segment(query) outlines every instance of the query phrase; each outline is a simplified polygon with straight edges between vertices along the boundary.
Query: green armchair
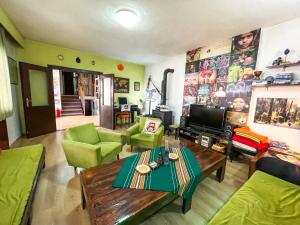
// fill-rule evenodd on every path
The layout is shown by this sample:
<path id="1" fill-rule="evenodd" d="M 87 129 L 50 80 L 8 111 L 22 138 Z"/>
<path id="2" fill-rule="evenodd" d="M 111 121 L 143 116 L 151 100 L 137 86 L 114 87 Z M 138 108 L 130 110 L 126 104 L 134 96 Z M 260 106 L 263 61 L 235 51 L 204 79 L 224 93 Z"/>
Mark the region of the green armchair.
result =
<path id="1" fill-rule="evenodd" d="M 155 135 L 144 134 L 142 133 L 147 117 L 140 117 L 140 121 L 134 125 L 127 129 L 126 133 L 127 139 L 127 144 L 132 146 L 131 147 L 131 151 L 133 146 L 137 146 L 147 148 L 152 148 L 160 146 L 163 137 L 164 131 L 164 126 L 162 125 L 158 128 L 154 134 Z M 160 120 L 157 118 L 150 118 L 154 120 Z"/>
<path id="2" fill-rule="evenodd" d="M 101 130 L 97 130 L 95 126 L 91 123 L 67 129 L 65 133 L 64 139 L 62 143 L 63 148 L 67 161 L 70 166 L 83 168 L 87 168 L 95 166 L 112 162 L 115 158 L 119 159 L 119 154 L 122 150 L 122 135 L 118 133 L 105 131 Z"/>

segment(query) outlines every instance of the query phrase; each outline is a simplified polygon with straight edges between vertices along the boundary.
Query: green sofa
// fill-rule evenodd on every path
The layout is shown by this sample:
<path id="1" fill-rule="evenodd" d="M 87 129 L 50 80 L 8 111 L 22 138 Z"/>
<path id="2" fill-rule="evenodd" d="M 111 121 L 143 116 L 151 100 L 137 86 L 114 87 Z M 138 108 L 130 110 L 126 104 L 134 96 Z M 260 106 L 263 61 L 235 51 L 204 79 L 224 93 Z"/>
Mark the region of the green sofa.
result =
<path id="1" fill-rule="evenodd" d="M 142 131 L 144 127 L 145 123 L 145 122 L 148 117 L 140 117 L 139 122 L 128 128 L 126 132 L 127 140 L 127 144 L 128 144 L 132 147 L 136 146 L 146 148 L 154 148 L 160 146 L 164 133 L 164 126 L 162 125 L 158 128 L 154 134 L 154 135 L 147 134 L 143 134 Z M 157 120 L 161 120 L 157 118 L 152 118 L 150 119 Z"/>
<path id="2" fill-rule="evenodd" d="M 3 151 L 3 152 L 0 156 L 0 225 L 25 225 L 30 224 L 31 218 L 31 209 L 38 180 L 45 162 L 45 151 L 42 145 L 35 145 L 12 149 Z"/>
<path id="3" fill-rule="evenodd" d="M 293 225 L 300 224 L 300 186 L 286 181 L 261 171 L 257 170 L 246 183 L 242 186 L 216 215 L 212 219 L 209 223 L 209 225 L 256 225 L 260 224 L 269 225 Z"/>
<path id="4" fill-rule="evenodd" d="M 113 161 L 117 158 L 119 158 L 119 154 L 122 150 L 122 135 L 119 133 L 100 130 L 97 130 L 95 126 L 91 123 L 67 129 L 62 144 L 67 161 L 70 166 L 83 168 L 87 168 L 103 164 L 109 163 Z"/>

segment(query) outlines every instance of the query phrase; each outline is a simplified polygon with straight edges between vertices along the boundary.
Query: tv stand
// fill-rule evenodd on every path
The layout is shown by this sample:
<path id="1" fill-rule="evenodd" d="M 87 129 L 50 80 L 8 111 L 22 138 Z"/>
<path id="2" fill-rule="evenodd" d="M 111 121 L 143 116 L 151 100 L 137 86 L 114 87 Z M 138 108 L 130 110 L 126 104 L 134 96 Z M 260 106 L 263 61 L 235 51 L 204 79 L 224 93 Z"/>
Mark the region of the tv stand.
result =
<path id="1" fill-rule="evenodd" d="M 226 139 L 226 138 L 223 131 L 217 134 L 208 130 L 202 131 L 197 130 L 190 127 L 182 127 L 180 128 L 179 129 L 179 136 L 190 139 L 195 140 L 193 141 L 198 140 L 199 143 L 201 143 L 202 136 L 206 136 L 211 138 L 215 141 L 214 142 L 217 140 L 220 141 L 224 141 L 224 140 L 229 143 L 227 144 L 226 145 L 226 151 L 223 153 L 226 154 L 230 153 L 232 145 L 232 144 L 231 140 Z M 210 147 L 209 149 L 211 149 Z"/>
<path id="2" fill-rule="evenodd" d="M 198 134 L 198 133 L 193 130 L 189 127 L 183 128 L 184 127 L 180 127 L 179 130 L 179 135 L 180 137 L 184 137 L 186 138 L 195 140 L 197 138 Z"/>

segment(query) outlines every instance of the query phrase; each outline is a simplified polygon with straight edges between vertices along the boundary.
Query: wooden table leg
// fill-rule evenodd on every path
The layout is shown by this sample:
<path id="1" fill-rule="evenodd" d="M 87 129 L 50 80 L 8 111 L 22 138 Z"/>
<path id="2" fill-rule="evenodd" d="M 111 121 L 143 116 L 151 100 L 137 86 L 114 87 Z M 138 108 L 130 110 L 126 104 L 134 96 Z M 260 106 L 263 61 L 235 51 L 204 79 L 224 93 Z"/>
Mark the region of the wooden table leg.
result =
<path id="1" fill-rule="evenodd" d="M 84 210 L 86 207 L 86 200 L 84 194 L 83 187 L 81 187 L 81 201 L 82 209 Z"/>
<path id="2" fill-rule="evenodd" d="M 179 128 L 176 128 L 175 131 L 175 139 L 177 140 L 179 136 Z"/>
<path id="3" fill-rule="evenodd" d="M 184 213 L 188 212 L 191 208 L 192 200 L 193 199 L 187 200 L 183 198 L 182 213 L 186 214 Z"/>
<path id="4" fill-rule="evenodd" d="M 216 175 L 218 182 L 222 182 L 224 179 L 225 172 L 226 166 L 226 161 L 225 161 L 224 165 L 217 170 Z"/>

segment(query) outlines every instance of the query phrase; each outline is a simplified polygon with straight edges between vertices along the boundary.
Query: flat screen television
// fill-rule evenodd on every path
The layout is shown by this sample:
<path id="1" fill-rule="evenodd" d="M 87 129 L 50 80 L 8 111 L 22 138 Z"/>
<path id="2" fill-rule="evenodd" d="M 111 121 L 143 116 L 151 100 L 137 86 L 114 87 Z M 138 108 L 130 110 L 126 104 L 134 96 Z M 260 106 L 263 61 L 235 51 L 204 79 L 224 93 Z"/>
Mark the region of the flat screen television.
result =
<path id="1" fill-rule="evenodd" d="M 190 106 L 190 112 L 189 123 L 190 127 L 198 128 L 199 129 L 204 130 L 208 130 L 223 131 L 225 125 L 227 109 L 225 108 L 213 108 L 200 105 L 193 104 L 191 105 Z"/>

